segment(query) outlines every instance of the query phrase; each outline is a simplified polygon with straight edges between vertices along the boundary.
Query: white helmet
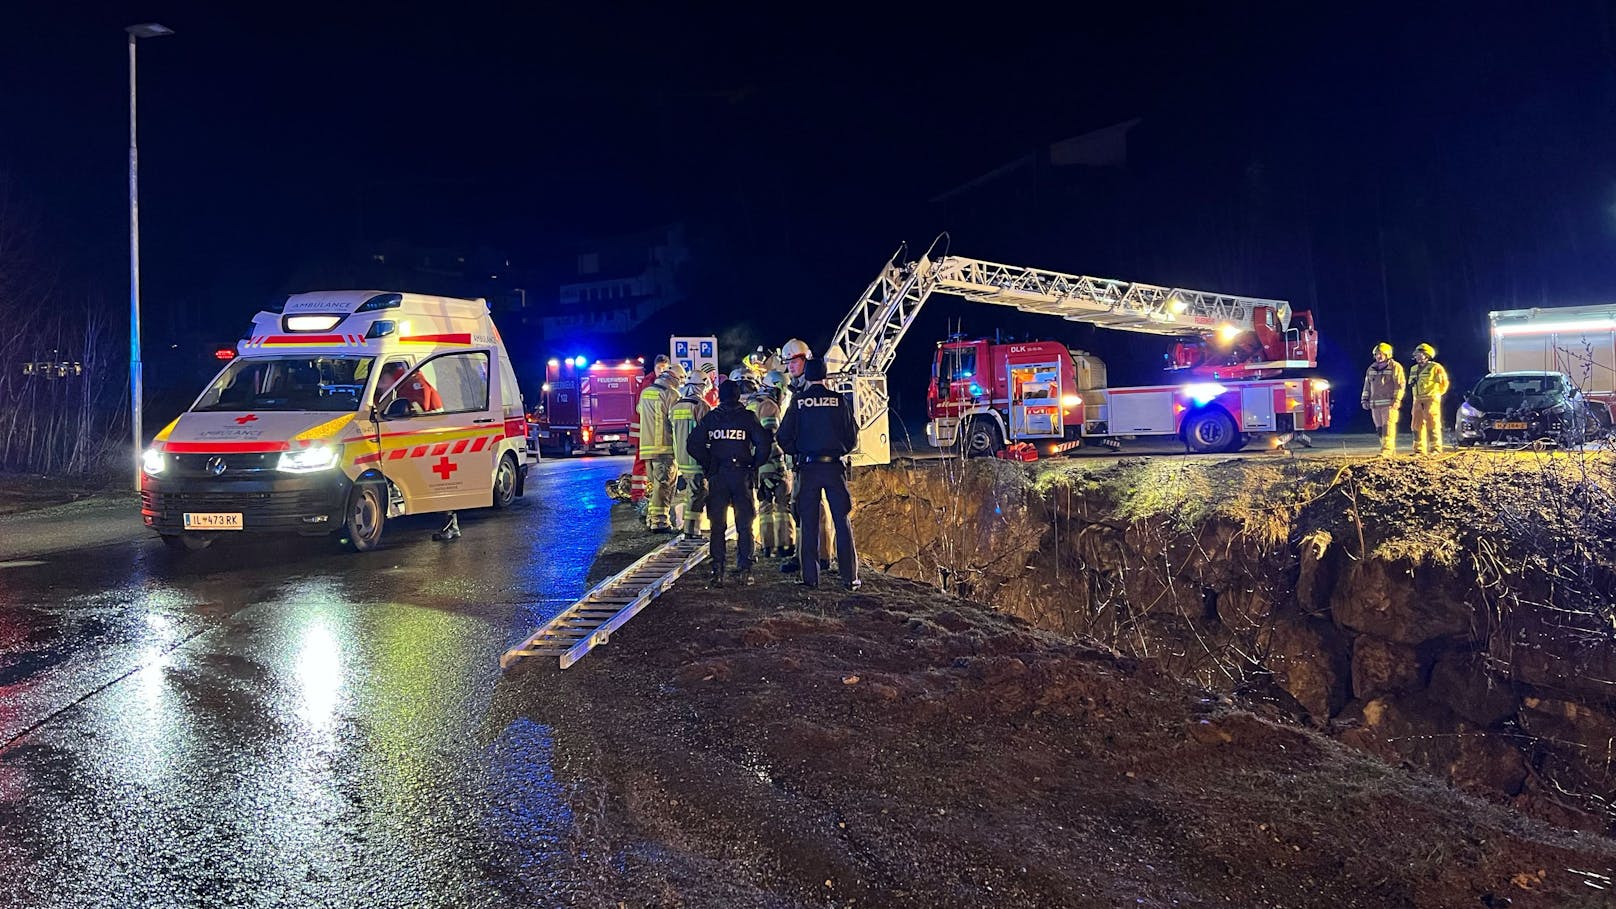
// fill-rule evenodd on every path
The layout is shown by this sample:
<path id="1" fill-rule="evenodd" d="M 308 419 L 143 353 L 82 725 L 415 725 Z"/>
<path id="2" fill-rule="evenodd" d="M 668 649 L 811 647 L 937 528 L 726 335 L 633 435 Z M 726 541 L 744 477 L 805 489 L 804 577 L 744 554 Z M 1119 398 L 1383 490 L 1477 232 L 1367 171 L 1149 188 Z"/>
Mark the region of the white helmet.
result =
<path id="1" fill-rule="evenodd" d="M 781 357 L 787 361 L 799 356 L 811 359 L 813 355 L 812 351 L 804 341 L 794 338 L 785 343 L 781 349 Z"/>
<path id="2" fill-rule="evenodd" d="M 751 373 L 744 366 L 735 368 L 728 376 L 729 381 L 738 381 L 752 379 Z"/>
<path id="3" fill-rule="evenodd" d="M 787 381 L 784 375 L 779 370 L 769 370 L 762 378 L 762 384 L 766 387 L 775 389 L 779 389 L 785 386 Z"/>
<path id="4" fill-rule="evenodd" d="M 679 394 L 683 397 L 687 397 L 694 398 L 703 396 L 706 388 L 705 382 L 701 382 L 694 379 L 688 379 L 679 387 Z"/>

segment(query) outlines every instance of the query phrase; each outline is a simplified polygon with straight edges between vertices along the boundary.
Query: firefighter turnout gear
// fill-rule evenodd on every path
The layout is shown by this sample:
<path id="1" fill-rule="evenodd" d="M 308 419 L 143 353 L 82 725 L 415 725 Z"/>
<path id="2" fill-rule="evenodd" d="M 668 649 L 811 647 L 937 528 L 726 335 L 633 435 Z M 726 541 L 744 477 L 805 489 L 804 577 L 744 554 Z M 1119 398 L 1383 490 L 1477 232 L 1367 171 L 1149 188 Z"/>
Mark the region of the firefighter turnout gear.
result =
<path id="1" fill-rule="evenodd" d="M 670 420 L 678 478 L 675 485 L 678 503 L 682 512 L 682 528 L 686 536 L 694 537 L 699 534 L 706 497 L 706 481 L 701 465 L 688 452 L 688 442 L 698 423 L 711 409 L 703 398 L 704 385 L 688 381 L 681 389 L 681 396 L 671 409 Z"/>
<path id="2" fill-rule="evenodd" d="M 638 457 L 646 463 L 648 498 L 646 517 L 648 526 L 654 531 L 665 532 L 671 530 L 670 513 L 676 478 L 670 415 L 676 398 L 676 375 L 669 369 L 642 391 L 637 406 L 639 448 Z"/>
<path id="3" fill-rule="evenodd" d="M 799 554 L 804 586 L 817 587 L 820 567 L 820 502 L 828 504 L 835 530 L 836 554 L 842 586 L 850 588 L 858 586 L 856 553 L 850 522 L 851 499 L 846 484 L 844 457 L 857 446 L 858 432 L 850 400 L 824 386 L 825 368 L 822 362 L 809 360 L 803 373 L 810 383 L 803 392 L 794 396 L 782 422 L 779 443 L 792 458 L 801 478 L 797 510 L 803 521 Z"/>
<path id="4" fill-rule="evenodd" d="M 772 436 L 740 402 L 738 383 L 726 383 L 720 388 L 721 404 L 701 419 L 687 443 L 687 454 L 701 466 L 708 481 L 707 515 L 710 526 L 710 553 L 715 583 L 722 584 L 726 559 L 727 512 L 733 506 L 738 537 L 736 568 L 746 577 L 754 560 L 752 524 L 755 516 L 756 471 L 767 461 L 773 442 Z"/>
<path id="5" fill-rule="evenodd" d="M 765 556 L 794 549 L 794 523 L 790 505 L 791 483 L 784 461 L 784 455 L 777 445 L 770 445 L 769 459 L 758 470 L 758 501 L 759 543 Z M 780 420 L 779 391 L 773 388 L 766 388 L 747 398 L 746 407 L 758 418 L 761 425 L 773 435 L 778 432 Z"/>
<path id="6" fill-rule="evenodd" d="M 1435 350 L 1428 344 L 1421 344 L 1415 350 L 1416 362 L 1409 371 L 1409 384 L 1413 398 L 1412 414 L 1413 446 L 1416 454 L 1441 453 L 1443 449 L 1441 414 L 1441 402 L 1449 387 L 1449 380 L 1445 368 L 1434 360 Z"/>
<path id="7" fill-rule="evenodd" d="M 1381 443 L 1381 454 L 1390 454 L 1395 451 L 1396 430 L 1406 383 L 1404 368 L 1390 357 L 1390 346 L 1383 343 L 1374 347 L 1375 360 L 1367 367 L 1361 398 L 1362 407 L 1371 412 Z"/>

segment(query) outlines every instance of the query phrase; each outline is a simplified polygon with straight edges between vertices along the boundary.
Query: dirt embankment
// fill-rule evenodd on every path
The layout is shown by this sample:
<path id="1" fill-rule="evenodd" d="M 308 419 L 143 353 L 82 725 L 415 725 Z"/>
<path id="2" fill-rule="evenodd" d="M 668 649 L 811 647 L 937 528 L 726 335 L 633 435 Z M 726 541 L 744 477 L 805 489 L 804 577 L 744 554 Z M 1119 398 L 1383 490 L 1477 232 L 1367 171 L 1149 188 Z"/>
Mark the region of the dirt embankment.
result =
<path id="1" fill-rule="evenodd" d="M 1350 748 L 1289 716 L 1301 708 L 1255 681 L 1238 694 L 1220 694 L 1179 678 L 1229 661 L 1180 644 L 1125 608 L 1108 619 L 1150 648 L 1148 660 L 1051 632 L 920 583 L 869 572 L 861 592 L 805 591 L 765 565 L 756 588 L 709 590 L 693 575 L 565 674 L 538 662 L 510 672 L 494 700 L 488 736 L 523 720 L 537 724 L 554 744 L 544 787 L 560 792 L 571 833 L 554 845 L 558 884 L 546 901 L 568 906 L 1228 907 L 1608 907 L 1616 896 L 1616 843 L 1552 825 Z M 937 501 L 978 521 L 1025 521 L 1047 498 L 1029 473 L 988 464 L 970 471 L 1005 498 L 976 511 Z M 1034 582 L 1047 541 L 1014 557 L 981 552 L 986 571 L 960 574 L 989 596 L 1067 583 L 1074 569 Z M 1228 608 L 1201 596 L 1180 636 L 1194 638 Z M 883 543 L 865 522 L 904 511 L 872 495 L 864 507 L 862 538 L 878 554 Z M 610 558 L 622 561 L 644 543 L 624 523 Z M 865 476 L 860 490 L 895 479 Z M 916 501 L 924 490 L 915 479 L 905 494 Z"/>
<path id="2" fill-rule="evenodd" d="M 1078 461 L 1038 465 L 949 462 L 930 467 L 865 472 L 856 491 L 861 554 L 891 573 L 971 596 L 1048 630 L 1087 637 L 1214 690 L 1267 700 L 1347 743 L 1431 772 L 1463 788 L 1569 827 L 1616 832 L 1616 520 L 1616 472 L 1609 454 L 1542 456 L 1466 453 L 1439 460 L 1140 459 L 1091 468 Z"/>

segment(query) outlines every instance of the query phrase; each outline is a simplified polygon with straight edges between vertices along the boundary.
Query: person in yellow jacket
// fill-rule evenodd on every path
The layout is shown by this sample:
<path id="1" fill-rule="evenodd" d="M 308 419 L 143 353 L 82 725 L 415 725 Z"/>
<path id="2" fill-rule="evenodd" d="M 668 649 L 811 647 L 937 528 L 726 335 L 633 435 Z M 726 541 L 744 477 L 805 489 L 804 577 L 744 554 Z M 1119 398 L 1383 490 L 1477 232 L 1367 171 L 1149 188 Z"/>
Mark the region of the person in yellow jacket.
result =
<path id="1" fill-rule="evenodd" d="M 768 461 L 758 470 L 758 518 L 760 526 L 759 539 L 764 557 L 777 556 L 784 558 L 795 554 L 793 510 L 791 506 L 792 475 L 786 468 L 784 453 L 774 444 Z M 786 382 L 782 373 L 771 369 L 763 375 L 761 388 L 746 401 L 747 408 L 753 411 L 763 426 L 772 434 L 778 431 Z"/>
<path id="2" fill-rule="evenodd" d="M 1413 446 L 1416 454 L 1441 453 L 1443 449 L 1443 435 L 1441 419 L 1441 402 L 1449 387 L 1449 380 L 1445 368 L 1434 359 L 1436 351 L 1432 345 L 1422 342 L 1413 352 L 1414 365 L 1409 371 L 1408 379 L 1413 398 L 1412 416 Z"/>
<path id="3" fill-rule="evenodd" d="M 678 397 L 677 389 L 683 374 L 677 363 L 671 363 L 641 392 L 637 407 L 639 438 L 638 457 L 646 463 L 647 471 L 648 501 L 646 520 L 650 531 L 658 533 L 673 533 L 670 514 L 676 479 L 671 419 L 672 408 Z"/>
<path id="4" fill-rule="evenodd" d="M 674 445 L 674 457 L 678 475 L 675 485 L 682 513 L 682 525 L 684 536 L 692 538 L 699 536 L 706 499 L 706 481 L 700 464 L 687 452 L 687 442 L 696 425 L 711 409 L 705 400 L 706 383 L 697 376 L 691 376 L 680 388 L 681 397 L 673 404 L 670 414 L 671 434 Z"/>
<path id="5" fill-rule="evenodd" d="M 1361 398 L 1363 408 L 1371 412 L 1381 443 L 1381 455 L 1391 455 L 1395 451 L 1396 428 L 1399 420 L 1401 403 L 1405 392 L 1406 378 L 1404 368 L 1392 358 L 1393 349 L 1389 343 L 1381 342 L 1372 349 L 1373 361 L 1367 369 Z"/>

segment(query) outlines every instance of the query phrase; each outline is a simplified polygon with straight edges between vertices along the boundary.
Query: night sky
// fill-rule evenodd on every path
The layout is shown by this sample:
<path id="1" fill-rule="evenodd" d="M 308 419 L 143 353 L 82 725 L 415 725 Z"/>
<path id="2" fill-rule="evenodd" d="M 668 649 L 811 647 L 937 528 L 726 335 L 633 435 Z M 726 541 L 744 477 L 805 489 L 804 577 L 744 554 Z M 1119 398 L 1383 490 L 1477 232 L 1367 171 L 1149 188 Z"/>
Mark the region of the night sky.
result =
<path id="1" fill-rule="evenodd" d="M 921 247 L 945 229 L 959 254 L 1111 277 L 1284 298 L 1316 312 L 1327 346 L 1320 369 L 1353 387 L 1337 416 L 1356 417 L 1356 382 L 1373 341 L 1435 342 L 1463 385 L 1484 370 L 1487 309 L 1616 301 L 1616 17 L 1605 3 L 1419 5 L 1133 4 L 1054 15 L 1004 4 L 970 17 L 928 7 L 763 5 L 691 13 L 677 5 L 412 5 L 61 4 L 9 11 L 0 44 L 0 164 L 14 199 L 38 215 L 40 255 L 118 308 L 127 293 L 125 24 L 158 20 L 177 34 L 140 44 L 143 283 L 150 347 L 166 346 L 164 311 L 215 313 L 226 336 L 313 263 L 345 258 L 371 240 L 496 249 L 535 266 L 581 238 L 685 220 L 714 238 L 693 332 L 745 330 L 776 345 L 794 333 L 820 345 L 899 240 Z M 949 301 L 931 304 L 894 369 L 912 411 L 932 345 L 948 320 L 964 319 L 967 332 L 1041 332 L 1106 354 L 1118 381 L 1154 381 L 1161 344 Z M 1054 142 L 1137 117 L 1125 168 L 1025 168 L 961 196 L 940 195 Z"/>

